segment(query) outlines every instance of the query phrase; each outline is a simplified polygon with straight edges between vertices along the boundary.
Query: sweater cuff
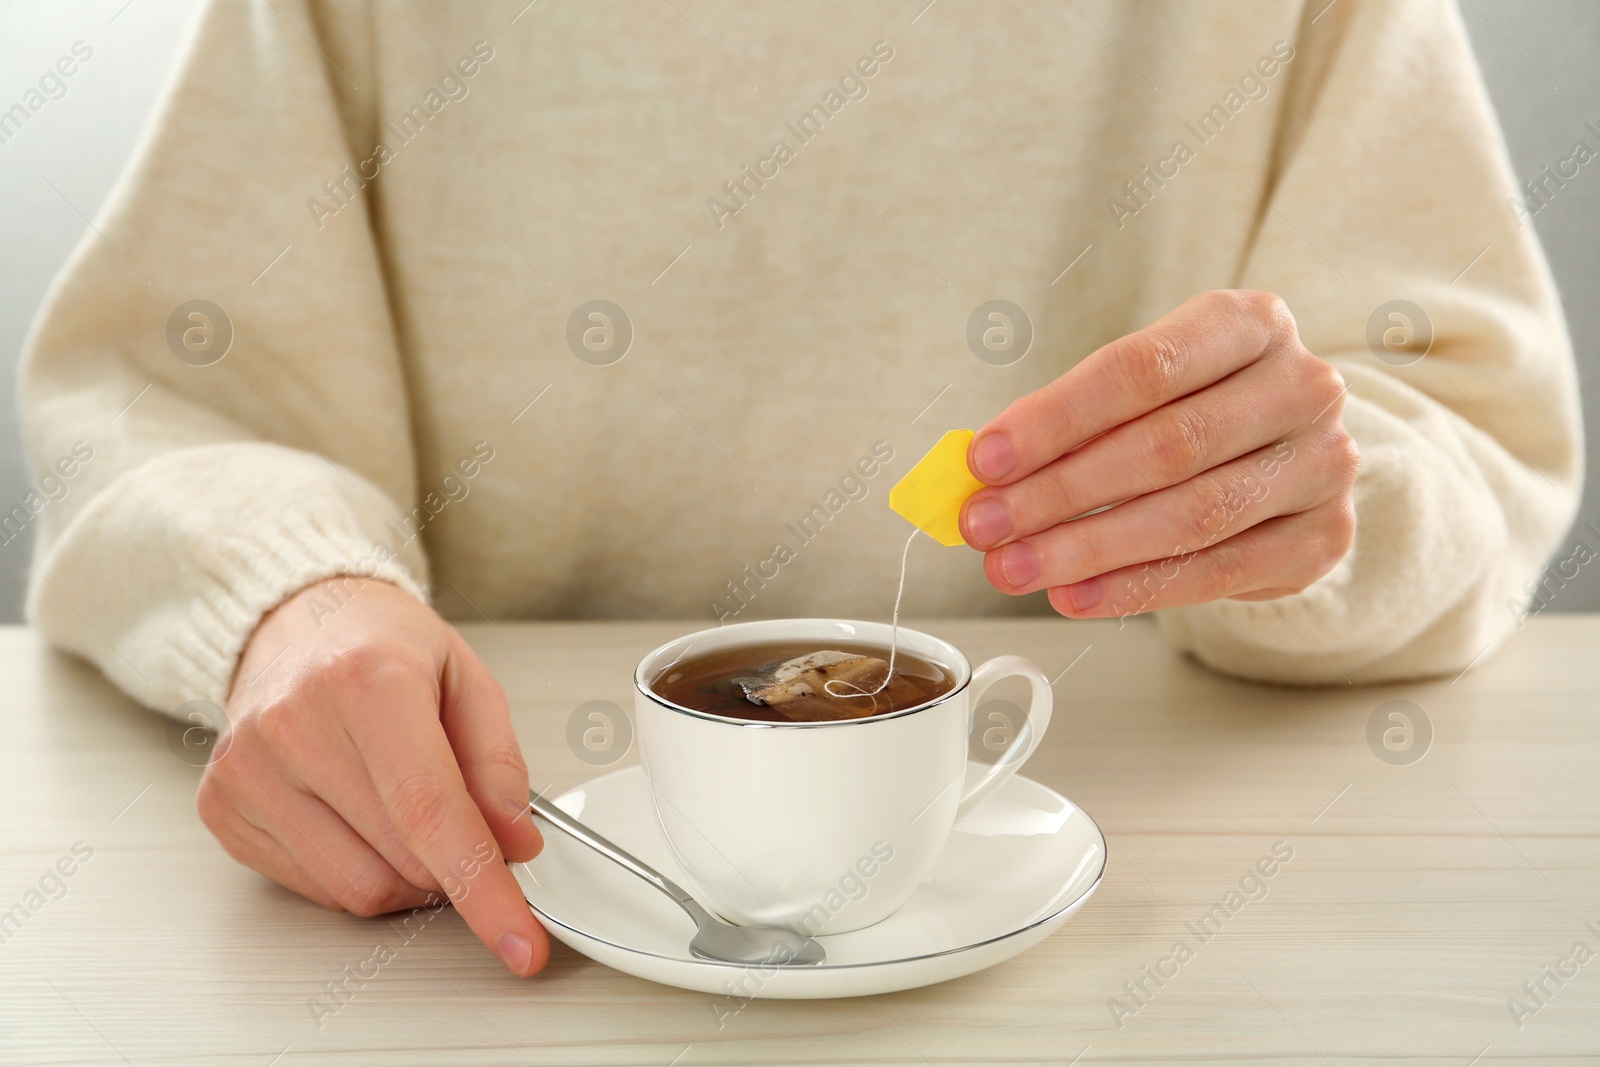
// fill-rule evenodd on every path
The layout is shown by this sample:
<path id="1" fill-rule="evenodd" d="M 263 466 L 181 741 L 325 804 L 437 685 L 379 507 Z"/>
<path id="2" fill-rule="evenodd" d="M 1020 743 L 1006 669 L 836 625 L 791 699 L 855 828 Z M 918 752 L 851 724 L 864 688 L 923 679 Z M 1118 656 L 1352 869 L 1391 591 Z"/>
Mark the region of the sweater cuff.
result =
<path id="1" fill-rule="evenodd" d="M 245 646 L 263 616 L 300 590 L 321 581 L 344 575 L 389 582 L 427 604 L 429 594 L 384 541 L 366 541 L 348 528 L 322 523 L 314 516 L 286 516 L 280 527 L 233 536 L 218 548 L 218 557 L 199 576 L 189 609 L 173 628 L 169 654 L 162 665 L 165 685 L 187 699 L 204 699 L 223 707 L 231 687 L 234 671 Z"/>
<path id="2" fill-rule="evenodd" d="M 262 617 L 296 592 L 319 581 L 343 575 L 390 582 L 426 603 L 427 562 L 418 527 L 376 486 L 359 475 L 293 449 L 263 442 L 234 442 L 178 449 L 126 470 L 68 515 L 60 533 L 48 528 L 40 541 L 29 597 L 29 617 L 56 646 L 86 656 L 140 703 L 169 715 L 186 702 L 200 698 L 224 707 L 239 657 Z"/>

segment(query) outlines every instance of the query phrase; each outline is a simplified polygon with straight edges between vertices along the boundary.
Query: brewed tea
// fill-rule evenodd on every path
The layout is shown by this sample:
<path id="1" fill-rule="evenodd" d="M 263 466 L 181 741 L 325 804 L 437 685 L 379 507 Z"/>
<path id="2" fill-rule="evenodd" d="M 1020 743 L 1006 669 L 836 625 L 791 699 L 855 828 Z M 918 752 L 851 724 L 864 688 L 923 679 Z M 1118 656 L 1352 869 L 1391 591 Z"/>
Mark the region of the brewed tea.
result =
<path id="1" fill-rule="evenodd" d="M 675 663 L 652 683 L 652 690 L 668 701 L 690 709 L 735 719 L 766 722 L 807 722 L 862 718 L 916 707 L 948 693 L 955 684 L 947 671 L 900 648 L 895 655 L 893 672 L 883 684 L 891 650 L 861 643 L 833 643 L 821 651 L 814 643 L 776 642 L 721 650 Z"/>

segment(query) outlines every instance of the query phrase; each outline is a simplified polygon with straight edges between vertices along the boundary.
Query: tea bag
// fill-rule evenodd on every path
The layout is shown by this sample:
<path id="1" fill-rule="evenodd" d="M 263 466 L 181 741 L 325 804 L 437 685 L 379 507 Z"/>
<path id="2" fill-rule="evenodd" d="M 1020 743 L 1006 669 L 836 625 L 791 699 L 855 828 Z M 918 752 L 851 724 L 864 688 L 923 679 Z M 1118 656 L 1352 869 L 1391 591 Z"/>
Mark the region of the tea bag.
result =
<path id="1" fill-rule="evenodd" d="M 964 543 L 957 520 L 964 500 L 983 485 L 969 470 L 965 455 L 975 432 L 963 429 L 948 431 L 889 492 L 890 507 L 916 527 L 904 546 L 892 620 L 889 659 L 832 650 L 821 650 L 768 666 L 761 674 L 736 680 L 749 701 L 772 707 L 793 721 L 829 721 L 870 716 L 891 705 L 887 698 L 879 699 L 893 677 L 898 644 L 898 621 L 911 543 L 919 531 L 950 548 Z"/>
<path id="2" fill-rule="evenodd" d="M 770 706 L 792 721 L 823 721 L 867 717 L 893 706 L 888 696 L 878 699 L 893 679 L 898 646 L 898 619 L 910 546 L 919 531 L 915 529 L 905 543 L 892 621 L 889 659 L 827 649 L 767 665 L 761 674 L 735 680 L 751 703 Z"/>
<path id="3" fill-rule="evenodd" d="M 771 707 L 794 721 L 828 721 L 869 716 L 878 710 L 878 699 L 853 699 L 863 697 L 873 698 L 884 688 L 891 674 L 891 663 L 875 656 L 831 650 L 822 650 L 767 666 L 760 674 L 736 680 L 750 702 Z"/>

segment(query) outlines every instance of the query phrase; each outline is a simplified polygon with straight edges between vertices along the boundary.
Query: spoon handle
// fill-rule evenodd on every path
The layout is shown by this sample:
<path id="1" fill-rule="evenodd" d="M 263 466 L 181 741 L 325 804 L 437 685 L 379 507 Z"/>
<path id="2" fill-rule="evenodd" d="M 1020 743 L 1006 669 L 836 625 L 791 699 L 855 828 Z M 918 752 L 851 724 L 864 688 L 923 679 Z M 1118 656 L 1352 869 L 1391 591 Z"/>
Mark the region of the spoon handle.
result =
<path id="1" fill-rule="evenodd" d="M 545 820 L 557 826 L 571 836 L 637 875 L 682 905 L 698 905 L 687 891 L 603 836 L 573 818 L 553 803 L 530 789 L 529 800 L 531 810 Z"/>

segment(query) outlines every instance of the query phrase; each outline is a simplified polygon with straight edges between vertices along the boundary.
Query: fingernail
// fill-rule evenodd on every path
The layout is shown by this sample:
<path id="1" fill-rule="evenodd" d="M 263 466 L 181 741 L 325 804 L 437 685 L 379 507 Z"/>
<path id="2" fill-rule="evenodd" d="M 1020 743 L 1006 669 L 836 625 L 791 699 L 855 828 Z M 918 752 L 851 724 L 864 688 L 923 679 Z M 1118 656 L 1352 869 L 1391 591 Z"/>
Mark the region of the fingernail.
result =
<path id="1" fill-rule="evenodd" d="M 1074 611 L 1086 611 L 1098 605 L 1101 601 L 1103 593 L 1101 582 L 1099 578 L 1093 578 L 1067 586 L 1066 593 Z"/>
<path id="2" fill-rule="evenodd" d="M 1000 567 L 1002 574 L 1013 587 L 1023 587 L 1032 583 L 1038 575 L 1039 569 L 1037 552 L 1028 542 L 1016 542 L 1006 546 L 1000 550 Z"/>
<path id="3" fill-rule="evenodd" d="M 1008 509 L 999 499 L 987 498 L 973 502 L 967 509 L 966 522 L 970 540 L 978 547 L 992 546 L 1002 541 L 1012 533 L 1012 523 Z"/>
<path id="4" fill-rule="evenodd" d="M 506 933 L 496 943 L 496 953 L 507 968 L 519 976 L 526 971 L 531 961 L 533 946 L 529 940 L 515 933 Z"/>
<path id="5" fill-rule="evenodd" d="M 1005 477 L 1015 468 L 1017 461 L 1015 452 L 1006 435 L 1000 432 L 994 432 L 979 437 L 973 447 L 972 458 L 975 473 L 980 479 L 992 483 Z"/>

